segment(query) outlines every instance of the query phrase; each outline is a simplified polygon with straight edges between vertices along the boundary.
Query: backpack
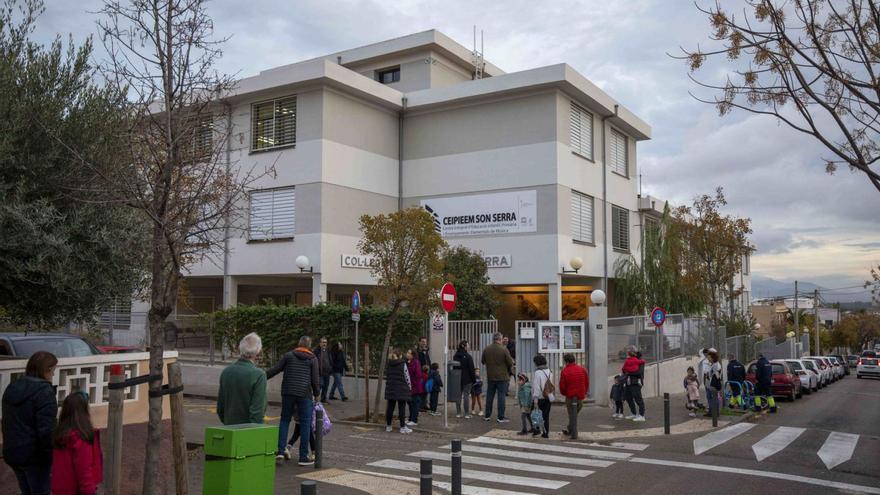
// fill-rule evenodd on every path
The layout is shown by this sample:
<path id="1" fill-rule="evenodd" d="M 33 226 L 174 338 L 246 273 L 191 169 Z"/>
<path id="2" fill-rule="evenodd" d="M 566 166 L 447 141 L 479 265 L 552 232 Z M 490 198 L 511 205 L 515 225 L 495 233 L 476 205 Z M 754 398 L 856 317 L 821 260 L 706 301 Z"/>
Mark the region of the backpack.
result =
<path id="1" fill-rule="evenodd" d="M 426 381 L 425 385 L 425 389 L 427 393 L 431 393 L 433 389 L 434 383 L 434 378 L 430 378 Z"/>
<path id="2" fill-rule="evenodd" d="M 542 388 L 542 395 L 544 399 L 549 399 L 550 395 L 554 394 L 556 390 L 555 386 L 550 378 L 550 373 L 545 371 L 546 378 L 547 378 Z"/>

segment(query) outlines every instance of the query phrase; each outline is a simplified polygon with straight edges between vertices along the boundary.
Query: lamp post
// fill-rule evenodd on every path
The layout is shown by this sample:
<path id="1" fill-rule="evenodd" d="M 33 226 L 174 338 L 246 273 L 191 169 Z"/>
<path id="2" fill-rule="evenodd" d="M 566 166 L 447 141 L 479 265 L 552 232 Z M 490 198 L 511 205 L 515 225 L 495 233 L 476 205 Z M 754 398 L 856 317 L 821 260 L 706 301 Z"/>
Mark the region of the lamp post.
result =
<path id="1" fill-rule="evenodd" d="M 589 317 L 588 321 L 589 325 L 588 339 L 589 343 L 587 367 L 590 375 L 594 377 L 608 377 L 608 356 L 607 309 L 604 305 L 607 296 L 603 290 L 598 289 L 591 292 L 590 298 L 593 305 L 589 307 L 588 313 Z M 608 405 L 608 385 L 607 380 L 596 378 L 590 386 L 590 395 L 595 400 L 597 405 Z"/>
<path id="2" fill-rule="evenodd" d="M 308 257 L 304 255 L 301 255 L 296 258 L 295 262 L 297 267 L 299 268 L 301 273 L 306 272 L 312 273 L 314 272 L 313 268 L 310 263 L 310 261 Z"/>
<path id="3" fill-rule="evenodd" d="M 563 264 L 562 268 L 562 273 L 577 273 L 583 266 L 583 261 L 581 257 L 575 256 L 569 262 L 570 267 L 571 265 L 572 270 L 567 270 Z"/>

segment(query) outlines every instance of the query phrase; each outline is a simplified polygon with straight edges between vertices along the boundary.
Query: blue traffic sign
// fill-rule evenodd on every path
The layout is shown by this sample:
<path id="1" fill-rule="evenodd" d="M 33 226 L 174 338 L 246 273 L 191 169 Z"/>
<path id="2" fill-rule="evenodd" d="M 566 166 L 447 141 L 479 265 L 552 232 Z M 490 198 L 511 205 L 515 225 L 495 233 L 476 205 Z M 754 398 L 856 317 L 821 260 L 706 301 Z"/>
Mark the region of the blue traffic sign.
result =
<path id="1" fill-rule="evenodd" d="M 652 311 L 650 317 L 652 323 L 656 326 L 661 326 L 665 323 L 666 317 L 666 312 L 663 308 L 659 307 L 655 307 Z"/>
<path id="2" fill-rule="evenodd" d="M 359 291 L 355 290 L 352 296 L 351 303 L 351 312 L 355 314 L 359 313 L 360 309 L 361 301 Z"/>

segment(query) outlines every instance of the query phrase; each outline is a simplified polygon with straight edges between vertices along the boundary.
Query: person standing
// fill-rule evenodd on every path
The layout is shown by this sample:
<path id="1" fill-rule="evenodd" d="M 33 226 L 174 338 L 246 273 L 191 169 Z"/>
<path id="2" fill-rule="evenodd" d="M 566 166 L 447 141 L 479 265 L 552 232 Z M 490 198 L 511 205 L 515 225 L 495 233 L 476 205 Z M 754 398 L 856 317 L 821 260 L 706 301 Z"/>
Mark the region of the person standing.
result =
<path id="1" fill-rule="evenodd" d="M 709 388 L 707 395 L 709 400 L 709 409 L 705 416 L 711 417 L 714 411 L 720 412 L 720 407 L 721 399 L 720 394 L 722 386 L 722 369 L 718 354 L 714 349 L 710 349 L 708 356 L 707 377 L 708 388 Z"/>
<path id="2" fill-rule="evenodd" d="M 522 427 L 521 431 L 516 434 L 521 435 L 525 435 L 530 432 L 533 432 L 536 426 L 531 423 L 531 413 L 534 406 L 534 400 L 532 394 L 532 388 L 528 378 L 525 373 L 520 373 L 517 378 L 517 402 L 520 407 Z"/>
<path id="3" fill-rule="evenodd" d="M 472 384 L 471 395 L 471 403 L 474 414 L 479 416 L 484 408 L 482 397 L 483 391 L 483 381 L 480 375 L 481 375 L 480 368 L 474 368 L 474 383 Z"/>
<path id="4" fill-rule="evenodd" d="M 103 458 L 99 433 L 93 426 L 90 418 L 88 396 L 85 392 L 77 392 L 66 397 L 63 403 L 57 426 L 53 434 L 53 455 L 51 481 L 52 493 L 56 495 L 95 495 L 103 478 Z"/>
<path id="5" fill-rule="evenodd" d="M 216 407 L 216 412 L 222 424 L 229 425 L 252 423 L 263 424 L 267 404 L 267 397 L 266 393 L 267 383 L 266 373 L 261 369 L 257 368 L 256 363 L 261 354 L 262 348 L 260 337 L 255 333 L 250 333 L 240 340 L 239 347 L 240 357 L 238 361 L 225 368 L 221 374 Z"/>
<path id="6" fill-rule="evenodd" d="M 705 348 L 700 351 L 702 357 L 697 366 L 697 373 L 700 384 L 705 389 L 705 396 L 708 404 L 710 400 L 709 391 L 709 380 L 708 373 L 710 366 L 708 354 L 709 354 L 710 348 Z"/>
<path id="7" fill-rule="evenodd" d="M 733 354 L 730 354 L 727 369 L 727 378 L 731 391 L 730 406 L 734 408 L 739 407 L 742 403 L 743 382 L 746 380 L 746 370 L 743 364 L 739 362 Z"/>
<path id="8" fill-rule="evenodd" d="M 40 351 L 35 353 L 27 360 L 25 375 L 7 385 L 2 398 L 2 418 L 3 458 L 15 474 L 22 494 L 37 495 L 50 495 L 50 476 L 53 452 L 52 445 L 52 437 L 58 409 L 56 393 L 52 381 L 58 360 L 52 353 Z"/>
<path id="9" fill-rule="evenodd" d="M 406 404 L 411 401 L 412 397 L 410 378 L 408 367 L 406 361 L 393 347 L 389 352 L 386 365 L 385 390 L 385 399 L 387 404 L 385 418 L 386 416 L 386 432 L 392 432 L 392 426 L 391 426 L 395 405 L 398 409 L 400 429 L 400 433 L 405 434 L 413 432 L 405 423 L 406 419 Z"/>
<path id="10" fill-rule="evenodd" d="M 618 374 L 614 378 L 613 386 L 611 387 L 610 398 L 614 402 L 615 411 L 611 418 L 618 419 L 624 419 L 623 408 L 623 404 L 625 397 L 625 392 L 626 376 L 622 374 Z"/>
<path id="11" fill-rule="evenodd" d="M 335 342 L 334 346 L 330 353 L 333 380 L 333 384 L 329 393 L 329 400 L 336 400 L 335 393 L 337 389 L 343 402 L 348 400 L 343 387 L 343 376 L 349 369 L 345 354 L 343 350 L 341 342 Z"/>
<path id="12" fill-rule="evenodd" d="M 628 356 L 623 365 L 622 372 L 626 377 L 627 382 L 625 392 L 625 398 L 631 412 L 631 414 L 625 418 L 638 422 L 645 422 L 645 406 L 641 391 L 645 361 L 639 357 L 639 354 L 635 347 L 631 347 L 628 351 Z M 638 414 L 635 407 L 638 406 Z"/>
<path id="13" fill-rule="evenodd" d="M 429 352 L 428 340 L 426 336 L 421 336 L 418 342 L 416 357 L 421 365 L 422 369 L 426 368 L 430 369 L 431 363 Z M 420 400 L 420 412 L 428 412 L 428 396 L 427 391 Z"/>
<path id="14" fill-rule="evenodd" d="M 313 352 L 318 360 L 319 365 L 320 387 L 320 400 L 323 404 L 327 402 L 327 397 L 330 381 L 330 377 L 333 371 L 332 360 L 328 347 L 328 342 L 326 337 L 321 337 L 318 347 Z"/>
<path id="15" fill-rule="evenodd" d="M 470 403 L 472 387 L 476 379 L 475 374 L 475 366 L 473 358 L 468 351 L 469 345 L 468 341 L 462 340 L 459 344 L 453 360 L 460 363 L 461 379 L 461 395 L 456 402 L 456 418 L 462 418 L 462 400 L 464 403 L 464 419 L 471 419 L 470 410 Z"/>
<path id="16" fill-rule="evenodd" d="M 433 384 L 430 393 L 430 414 L 433 416 L 441 415 L 437 410 L 440 392 L 443 390 L 444 384 L 441 374 L 439 372 L 439 363 L 432 363 L 430 369 L 428 376 L 428 380 Z"/>
<path id="17" fill-rule="evenodd" d="M 418 426 L 418 418 L 422 403 L 426 395 L 424 384 L 427 376 L 423 372 L 421 363 L 415 357 L 413 350 L 408 350 L 405 356 L 411 391 L 411 399 L 409 420 L 405 422 L 407 427 Z"/>
<path id="18" fill-rule="evenodd" d="M 493 401 L 497 397 L 497 422 L 502 423 L 510 422 L 505 416 L 505 399 L 509 385 L 509 381 L 514 365 L 513 360 L 508 350 L 502 343 L 503 335 L 497 331 L 493 336 L 493 343 L 483 350 L 481 361 L 486 367 L 486 378 L 488 383 L 486 397 L 484 420 L 489 421 L 492 415 Z"/>
<path id="19" fill-rule="evenodd" d="M 516 356 L 515 341 L 505 336 L 503 339 L 502 343 L 507 349 L 512 359 L 516 362 Z"/>
<path id="20" fill-rule="evenodd" d="M 756 376 L 755 397 L 755 411 L 759 411 L 764 407 L 762 403 L 765 402 L 770 411 L 776 413 L 776 406 L 772 391 L 772 365 L 763 354 L 759 354 L 759 358 L 756 363 L 755 378 Z"/>
<path id="21" fill-rule="evenodd" d="M 577 420 L 587 394 L 589 387 L 589 376 L 587 370 L 575 362 L 575 357 L 572 353 L 567 353 L 562 357 L 565 365 L 560 375 L 559 386 L 560 392 L 565 398 L 566 409 L 568 414 L 568 427 L 562 430 L 563 435 L 569 436 L 573 441 L 578 438 Z"/>
<path id="22" fill-rule="evenodd" d="M 301 427 L 310 428 L 314 410 L 314 403 L 318 400 L 320 392 L 320 384 L 319 363 L 311 348 L 311 338 L 303 335 L 299 340 L 298 347 L 292 351 L 285 353 L 281 360 L 266 372 L 266 378 L 270 379 L 283 371 L 281 391 L 282 406 L 279 430 L 278 452 L 275 459 L 288 459 L 292 456 L 290 450 L 287 446 L 287 435 L 293 414 L 297 413 Z M 302 434 L 300 438 L 299 457 L 298 464 L 302 466 L 312 465 L 315 461 L 309 458 L 309 445 L 310 435 Z"/>
<path id="23" fill-rule="evenodd" d="M 532 386 L 533 398 L 537 401 L 538 407 L 541 411 L 543 418 L 543 433 L 539 425 L 535 425 L 535 430 L 532 436 L 536 436 L 540 433 L 543 438 L 549 438 L 550 422 L 550 411 L 552 403 L 555 399 L 555 392 L 553 382 L 552 374 L 547 365 L 546 356 L 539 354 L 532 359 L 536 367 L 533 375 Z"/>

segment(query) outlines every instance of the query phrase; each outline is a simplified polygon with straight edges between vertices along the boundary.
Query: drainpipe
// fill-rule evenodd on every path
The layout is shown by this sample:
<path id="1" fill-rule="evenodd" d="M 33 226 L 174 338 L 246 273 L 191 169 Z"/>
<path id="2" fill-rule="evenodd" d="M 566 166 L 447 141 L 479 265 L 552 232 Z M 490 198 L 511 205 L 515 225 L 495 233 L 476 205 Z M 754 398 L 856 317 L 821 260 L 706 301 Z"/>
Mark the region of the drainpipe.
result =
<path id="1" fill-rule="evenodd" d="M 229 208 L 228 208 L 224 215 L 224 237 L 223 270 L 223 295 L 224 306 L 228 303 L 231 296 L 231 284 L 227 284 L 227 278 L 229 275 L 229 245 L 231 224 L 230 226 Z M 231 173 L 231 156 L 232 124 L 232 105 L 227 101 L 223 101 L 226 108 L 227 118 L 226 127 L 225 166 L 227 175 Z"/>
<path id="2" fill-rule="evenodd" d="M 402 107 L 399 113 L 398 155 L 398 211 L 403 210 L 403 163 L 404 157 L 403 153 L 404 149 L 404 123 L 405 113 L 407 106 L 407 96 L 402 96 Z"/>
<path id="3" fill-rule="evenodd" d="M 607 293 L 608 291 L 608 244 L 607 235 L 608 231 L 607 224 L 608 209 L 607 200 L 607 155 L 606 120 L 617 115 L 619 105 L 614 104 L 614 113 L 603 117 L 602 121 L 602 199 L 603 213 L 602 217 L 603 221 L 603 271 L 602 290 Z"/>

